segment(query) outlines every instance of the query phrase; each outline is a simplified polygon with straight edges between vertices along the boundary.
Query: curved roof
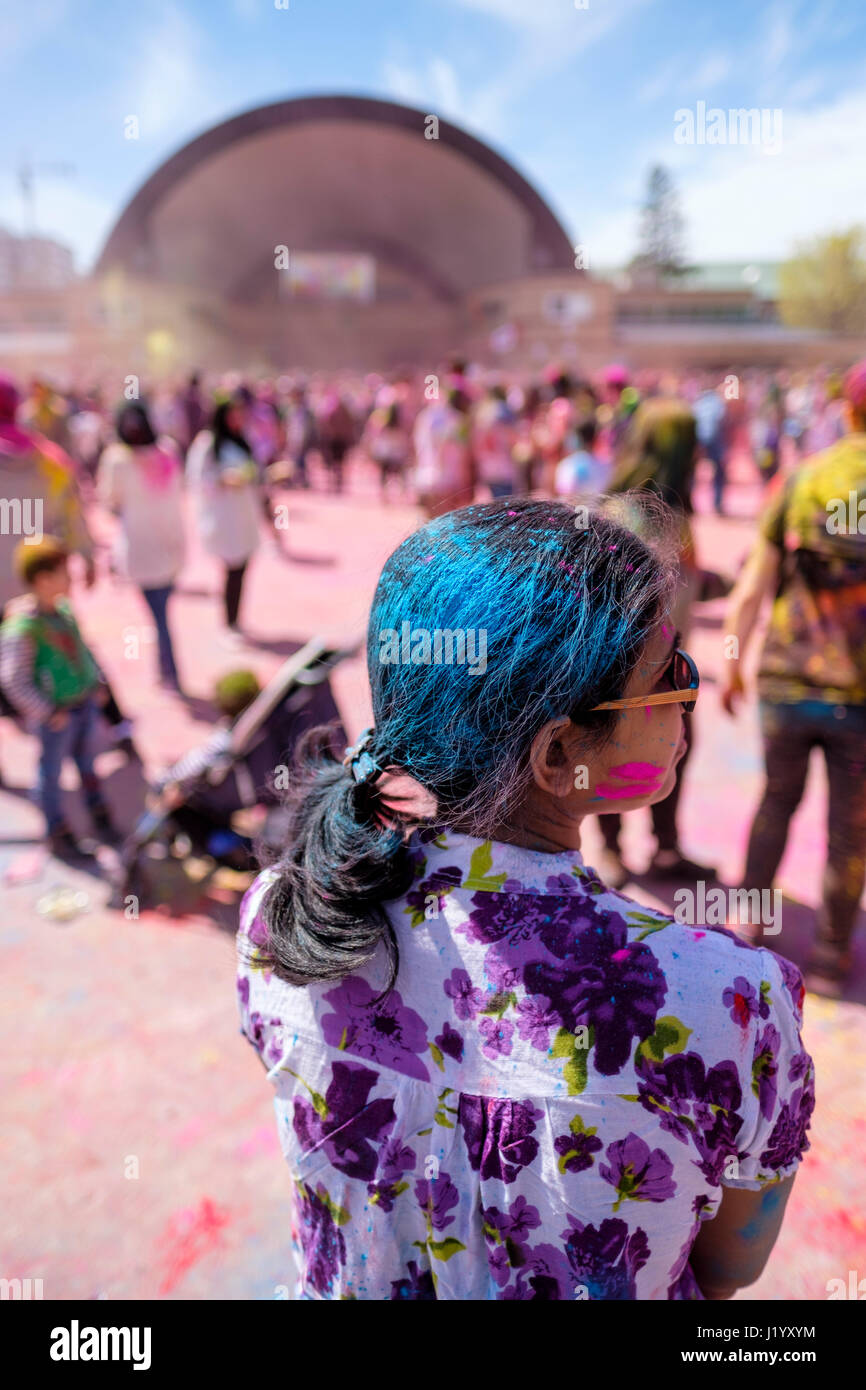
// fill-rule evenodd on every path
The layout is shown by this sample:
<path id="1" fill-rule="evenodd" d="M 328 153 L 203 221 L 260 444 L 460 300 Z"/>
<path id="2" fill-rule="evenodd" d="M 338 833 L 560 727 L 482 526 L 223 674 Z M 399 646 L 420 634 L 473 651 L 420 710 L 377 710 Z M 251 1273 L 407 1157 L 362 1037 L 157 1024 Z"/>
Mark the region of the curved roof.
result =
<path id="1" fill-rule="evenodd" d="M 543 199 L 513 166 L 485 144 L 440 118 L 437 139 L 426 139 L 429 117 L 420 111 L 386 101 L 344 96 L 315 96 L 283 101 L 250 110 L 206 131 L 164 162 L 134 195 L 110 233 L 95 268 L 98 273 L 117 267 L 172 282 L 201 286 L 231 298 L 255 300 L 275 294 L 274 249 L 285 244 L 293 252 L 361 252 L 371 254 L 423 294 L 438 300 L 455 300 L 471 288 L 544 270 L 574 270 L 571 241 Z"/>

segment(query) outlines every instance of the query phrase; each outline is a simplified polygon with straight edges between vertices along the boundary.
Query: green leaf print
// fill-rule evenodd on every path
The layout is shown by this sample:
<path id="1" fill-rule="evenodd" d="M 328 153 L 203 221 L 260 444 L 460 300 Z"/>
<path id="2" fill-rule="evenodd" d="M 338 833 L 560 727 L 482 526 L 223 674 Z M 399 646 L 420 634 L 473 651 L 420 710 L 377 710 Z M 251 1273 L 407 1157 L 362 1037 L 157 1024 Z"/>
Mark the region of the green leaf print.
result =
<path id="1" fill-rule="evenodd" d="M 642 1058 L 653 1061 L 662 1062 L 666 1054 L 678 1053 L 683 1051 L 693 1030 L 688 1028 L 674 1016 L 665 1016 L 656 1020 L 655 1032 L 636 1047 L 635 1060 Z"/>
<path id="2" fill-rule="evenodd" d="M 581 1046 L 576 1036 L 563 1029 L 558 1030 L 551 1050 L 554 1057 L 562 1057 L 567 1058 L 562 1074 L 567 1086 L 569 1095 L 580 1094 L 585 1088 L 587 1083 L 588 1053 L 594 1042 L 594 1028 L 587 1029 L 588 1039 L 586 1046 Z"/>
<path id="3" fill-rule="evenodd" d="M 436 1044 L 429 1041 L 428 1046 L 434 1062 L 440 1070 L 444 1071 L 444 1060 L 442 1052 Z"/>
<path id="4" fill-rule="evenodd" d="M 466 1249 L 464 1244 L 452 1237 L 439 1241 L 427 1241 L 427 1247 L 435 1258 L 445 1261 L 447 1261 L 455 1254 Z"/>
<path id="5" fill-rule="evenodd" d="M 517 1007 L 518 1000 L 516 994 L 512 992 L 504 993 L 499 991 L 490 1001 L 487 1007 L 479 1011 L 483 1015 L 488 1015 L 496 1017 L 501 1020 L 510 1007 Z"/>
<path id="6" fill-rule="evenodd" d="M 628 918 L 629 924 L 636 924 L 642 922 L 647 924 L 644 931 L 637 934 L 636 941 L 640 942 L 655 933 L 666 929 L 673 924 L 669 921 L 664 921 L 660 922 L 656 919 L 649 918 L 643 914 L 629 914 Z"/>
<path id="7" fill-rule="evenodd" d="M 488 871 L 493 867 L 491 841 L 485 841 L 475 849 L 471 857 L 469 874 L 462 884 L 462 888 L 473 891 L 486 891 L 495 892 L 500 891 L 507 877 L 506 872 L 488 877 Z"/>

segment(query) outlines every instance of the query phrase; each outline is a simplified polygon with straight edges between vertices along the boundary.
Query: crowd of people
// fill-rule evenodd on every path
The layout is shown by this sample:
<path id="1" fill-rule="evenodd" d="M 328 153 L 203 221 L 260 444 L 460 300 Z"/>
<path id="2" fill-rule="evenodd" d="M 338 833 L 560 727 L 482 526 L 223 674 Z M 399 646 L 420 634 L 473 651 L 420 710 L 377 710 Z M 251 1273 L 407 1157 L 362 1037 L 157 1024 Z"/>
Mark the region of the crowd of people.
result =
<path id="1" fill-rule="evenodd" d="M 265 866 L 243 900 L 239 938 L 241 1025 L 276 1084 L 281 1139 L 292 1173 L 299 1298 L 727 1298 L 759 1276 L 777 1237 L 814 1108 L 813 1064 L 799 1036 L 804 985 L 794 964 L 764 948 L 759 922 L 735 923 L 737 936 L 634 904 L 619 891 L 632 876 L 621 843 L 623 814 L 648 805 L 656 844 L 648 877 L 678 883 L 714 880 L 715 867 L 690 860 L 680 847 L 678 812 L 701 676 L 686 648 L 694 604 L 726 598 L 720 703 L 733 718 L 744 694 L 743 663 L 769 607 L 757 678 L 767 780 L 748 840 L 743 889 L 771 891 L 814 748 L 822 751 L 828 774 L 827 860 L 807 987 L 832 996 L 844 991 L 866 868 L 866 515 L 866 361 L 843 374 L 635 375 L 616 363 L 587 380 L 556 368 L 539 380 L 505 380 L 455 359 L 434 376 L 189 380 L 107 408 L 105 394 L 0 379 L 0 682 L 4 715 L 22 721 L 40 741 L 37 795 L 52 853 L 71 860 L 83 852 L 65 817 L 59 782 L 65 758 L 74 760 L 96 836 L 117 838 L 94 765 L 93 732 L 101 719 L 135 756 L 120 703 L 81 633 L 70 598 L 70 556 L 81 556 L 85 585 L 97 580 L 90 511 L 113 514 L 111 566 L 139 590 L 153 617 L 160 684 L 183 699 L 170 606 L 187 551 L 187 514 L 223 573 L 224 642 L 242 648 L 244 583 L 252 558 L 298 490 L 378 489 L 381 502 L 416 505 L 424 522 L 387 560 L 371 608 L 368 649 L 374 724 L 349 751 L 326 683 L 308 717 L 286 803 L 274 797 L 267 774 L 299 727 L 275 705 L 245 777 L 280 816 Z M 234 727 L 262 694 L 252 672 L 233 672 L 217 688 L 221 720 L 207 744 L 164 772 L 158 792 L 184 832 L 210 854 L 242 798 L 225 800 L 225 827 L 210 804 L 182 803 L 187 778 L 231 757 Z M 751 550 L 735 583 L 701 566 L 693 527 L 698 464 L 708 465 L 712 507 L 725 516 L 729 465 L 740 456 L 763 488 Z M 444 664 L 377 661 L 378 633 L 422 624 L 485 633 L 485 663 L 474 679 Z M 435 802 L 435 825 L 389 789 L 407 773 Z M 580 857 L 580 822 L 596 815 L 604 845 L 591 871 Z M 229 862 L 252 864 L 253 842 L 234 835 Z"/>
<path id="2" fill-rule="evenodd" d="M 724 706 L 733 714 L 742 689 L 741 664 L 764 598 L 775 599 L 759 677 L 767 770 L 766 790 L 752 830 L 744 883 L 769 889 L 784 849 L 788 825 L 802 795 L 809 751 L 819 745 L 827 757 L 831 799 L 823 914 L 815 965 L 838 983 L 850 967 L 850 943 L 866 858 L 866 796 L 862 774 L 866 707 L 866 537 L 855 528 L 836 535 L 826 525 L 829 504 L 866 488 L 866 388 L 863 371 L 726 375 L 631 373 L 617 363 L 588 379 L 554 367 L 540 379 L 505 380 L 457 358 L 432 377 L 412 373 L 245 381 L 235 374 L 206 381 L 197 373 L 177 387 L 158 383 L 147 397 L 123 398 L 112 413 L 104 389 L 64 389 L 36 380 L 22 393 L 11 378 L 0 379 L 0 492 L 10 505 L 40 499 L 43 539 L 0 534 L 0 680 L 6 712 L 28 721 L 42 740 L 38 794 L 54 852 L 72 853 L 76 842 L 62 814 L 57 786 L 64 756 L 75 758 L 97 830 L 111 829 L 94 777 L 90 746 L 93 720 L 101 713 L 130 752 L 130 730 L 116 697 L 83 642 L 68 599 L 70 554 L 83 556 L 85 583 L 95 582 L 94 550 L 87 515 L 97 505 L 116 517 L 111 565 L 139 590 L 154 619 L 159 683 L 182 698 L 170 605 L 187 549 L 184 497 L 188 493 L 202 545 L 222 565 L 225 645 L 243 648 L 241 613 L 249 562 L 265 536 L 281 545 L 274 508 L 295 489 L 319 488 L 339 495 L 359 462 L 377 479 L 381 500 L 415 504 L 431 520 L 483 498 L 546 496 L 588 508 L 603 496 L 640 533 L 649 523 L 634 499 L 655 495 L 667 507 L 678 577 L 671 623 L 686 642 L 693 604 L 725 593 L 725 581 L 698 563 L 692 528 L 695 469 L 703 458 L 711 469 L 713 506 L 724 516 L 728 462 L 738 453 L 750 459 L 768 499 L 752 554 L 731 597 L 727 627 L 739 646 L 725 664 Z M 651 806 L 656 848 L 648 873 L 662 879 L 713 879 L 715 868 L 689 860 L 680 847 L 676 813 L 692 741 L 687 719 L 684 750 L 670 793 Z M 599 818 L 604 844 L 597 867 L 615 889 L 630 877 L 621 846 L 621 817 L 610 808 Z"/>

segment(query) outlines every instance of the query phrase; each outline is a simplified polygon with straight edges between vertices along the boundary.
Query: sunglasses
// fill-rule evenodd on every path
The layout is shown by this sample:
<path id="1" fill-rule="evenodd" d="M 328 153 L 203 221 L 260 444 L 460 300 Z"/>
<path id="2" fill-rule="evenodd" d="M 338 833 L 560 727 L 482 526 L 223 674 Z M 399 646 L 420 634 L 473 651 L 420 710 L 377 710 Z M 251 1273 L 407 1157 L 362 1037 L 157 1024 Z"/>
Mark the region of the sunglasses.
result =
<path id="1" fill-rule="evenodd" d="M 692 658 L 682 649 L 676 648 L 673 653 L 662 678 L 668 680 L 672 686 L 671 690 L 605 702 L 593 708 L 593 711 L 634 709 L 648 706 L 675 703 L 682 703 L 684 710 L 689 713 L 694 710 L 700 681 L 698 669 Z"/>

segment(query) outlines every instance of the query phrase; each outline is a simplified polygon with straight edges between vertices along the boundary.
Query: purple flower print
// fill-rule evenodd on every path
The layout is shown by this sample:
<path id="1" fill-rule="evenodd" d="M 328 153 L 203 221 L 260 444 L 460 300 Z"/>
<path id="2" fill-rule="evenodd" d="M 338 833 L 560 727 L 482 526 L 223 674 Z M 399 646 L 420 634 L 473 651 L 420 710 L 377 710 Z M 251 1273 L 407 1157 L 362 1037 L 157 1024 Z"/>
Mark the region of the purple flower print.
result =
<path id="1" fill-rule="evenodd" d="M 443 1031 L 433 1039 L 443 1056 L 448 1056 L 459 1063 L 463 1061 L 464 1041 L 462 1036 L 446 1021 L 443 1026 Z"/>
<path id="2" fill-rule="evenodd" d="M 717 1186 L 721 1180 L 726 1158 L 738 1155 L 737 1138 L 743 1122 L 738 1112 L 743 1100 L 736 1064 L 728 1059 L 706 1070 L 703 1059 L 696 1052 L 675 1054 L 658 1063 L 639 1058 L 637 1069 L 639 1098 L 644 1107 L 657 1118 L 661 1128 L 682 1142 L 693 1144 L 699 1155 L 696 1164 L 708 1182 Z"/>
<path id="3" fill-rule="evenodd" d="M 595 1161 L 593 1155 L 602 1149 L 603 1143 L 596 1135 L 594 1129 L 585 1130 L 580 1116 L 576 1115 L 570 1124 L 570 1133 L 557 1137 L 554 1141 L 554 1148 L 560 1156 L 559 1163 L 560 1171 L 577 1174 L 590 1168 Z"/>
<path id="4" fill-rule="evenodd" d="M 237 991 L 240 1003 L 245 1010 L 248 1006 L 250 993 L 250 982 L 248 977 L 244 976 L 237 979 Z"/>
<path id="5" fill-rule="evenodd" d="M 377 1099 L 368 1104 L 369 1093 L 378 1079 L 378 1074 L 358 1064 L 337 1061 L 333 1064 L 332 1079 L 323 1099 L 328 1113 L 324 1119 L 312 1102 L 299 1097 L 294 1100 L 293 1129 L 305 1153 L 321 1145 L 332 1166 L 349 1177 L 372 1180 L 377 1168 L 377 1156 L 372 1144 L 380 1141 L 393 1127 L 395 1120 L 393 1100 L 389 1097 Z"/>
<path id="6" fill-rule="evenodd" d="M 256 912 L 250 921 L 246 931 L 246 935 L 253 944 L 261 948 L 265 948 L 267 944 L 268 932 L 266 924 L 260 912 Z"/>
<path id="7" fill-rule="evenodd" d="M 503 1290 L 499 1298 L 508 1301 L 565 1301 L 573 1297 L 577 1282 L 564 1251 L 560 1248 L 551 1244 L 543 1244 L 532 1248 L 524 1247 L 520 1251 L 522 1261 L 514 1284 Z"/>
<path id="8" fill-rule="evenodd" d="M 646 1233 L 639 1227 L 630 1231 L 628 1225 L 619 1218 L 605 1218 L 597 1229 L 592 1225 L 584 1225 L 576 1217 L 568 1216 L 569 1228 L 562 1233 L 566 1254 L 577 1283 L 586 1287 L 589 1299 L 612 1301 L 634 1300 L 636 1296 L 635 1276 L 648 1260 L 650 1251 Z"/>
<path id="9" fill-rule="evenodd" d="M 786 958 L 781 956 L 774 956 L 780 969 L 785 987 L 794 1003 L 798 1024 L 802 1024 L 803 1008 L 803 1003 L 805 995 L 805 987 L 801 971 L 790 961 Z"/>
<path id="10" fill-rule="evenodd" d="M 391 1212 L 397 1197 L 410 1185 L 405 1181 L 401 1181 L 403 1173 L 414 1169 L 416 1162 L 416 1155 L 412 1149 L 402 1143 L 402 1139 L 392 1137 L 385 1142 L 380 1149 L 377 1171 L 377 1181 L 368 1183 L 367 1192 L 382 1212 Z"/>
<path id="11" fill-rule="evenodd" d="M 430 1301 L 436 1299 L 436 1293 L 431 1270 L 419 1270 L 415 1261 L 410 1261 L 407 1265 L 408 1277 L 395 1281 L 391 1281 L 391 1301 L 405 1300 L 410 1301 Z"/>
<path id="12" fill-rule="evenodd" d="M 367 1188 L 368 1196 L 382 1213 L 390 1213 L 393 1209 L 396 1200 L 400 1193 L 408 1187 L 408 1183 L 399 1184 L 393 1181 L 378 1181 L 368 1183 Z"/>
<path id="13" fill-rule="evenodd" d="M 760 1155 L 761 1166 L 775 1172 L 782 1170 L 798 1160 L 810 1146 L 806 1137 L 815 1102 L 814 1084 L 811 1078 L 806 1084 L 792 1093 L 790 1100 L 782 1103 L 777 1119 L 771 1134 L 768 1146 Z"/>
<path id="14" fill-rule="evenodd" d="M 303 1252 L 307 1279 L 317 1293 L 327 1296 L 333 1293 L 334 1282 L 341 1267 L 346 1263 L 346 1248 L 343 1235 L 333 1216 L 325 1188 L 320 1186 L 315 1190 L 301 1182 L 297 1187 L 299 1201 L 297 1214 L 299 1236 Z"/>
<path id="15" fill-rule="evenodd" d="M 482 1210 L 482 1219 L 485 1229 L 485 1236 L 488 1241 L 495 1240 L 497 1236 L 504 1242 L 511 1241 L 517 1245 L 526 1244 L 530 1232 L 540 1227 L 541 1219 L 537 1208 L 529 1204 L 525 1196 L 519 1193 L 505 1214 L 497 1206 Z"/>
<path id="16" fill-rule="evenodd" d="M 731 1018 L 736 1023 L 742 1028 L 748 1028 L 752 1018 L 758 1016 L 760 1003 L 756 992 L 748 980 L 742 975 L 734 978 L 733 986 L 729 986 L 723 991 L 722 1000 L 725 1007 L 729 1009 Z"/>
<path id="17" fill-rule="evenodd" d="M 480 1051 L 493 1061 L 499 1056 L 509 1056 L 512 1050 L 512 1039 L 514 1031 L 514 1025 L 506 1020 L 496 1020 L 489 1017 L 481 1019 L 479 1031 L 485 1040 Z"/>
<path id="18" fill-rule="evenodd" d="M 506 993 L 513 990 L 520 980 L 522 969 L 522 964 L 502 956 L 496 947 L 487 952 L 485 959 L 485 972 L 499 994 Z"/>
<path id="19" fill-rule="evenodd" d="M 438 908 L 441 913 L 445 897 L 449 891 L 461 884 L 462 878 L 460 869 L 455 866 L 444 866 L 419 883 L 407 893 L 405 899 L 406 907 L 422 919 L 426 917 L 427 897 L 434 894 L 437 896 Z"/>
<path id="20" fill-rule="evenodd" d="M 455 1017 L 464 1021 L 474 1018 L 485 1002 L 485 996 L 483 991 L 473 986 L 471 978 L 466 970 L 454 969 L 448 979 L 444 981 L 443 987 L 446 995 L 453 1000 Z"/>
<path id="21" fill-rule="evenodd" d="M 768 1024 L 755 1040 L 752 1067 L 752 1090 L 758 1095 L 760 1112 L 765 1119 L 771 1119 L 777 1095 L 777 1084 L 776 1080 L 777 1068 L 776 1058 L 781 1044 L 781 1038 L 778 1031 L 772 1024 Z"/>
<path id="22" fill-rule="evenodd" d="M 789 1065 L 788 1078 L 789 1081 L 798 1081 L 802 1079 L 808 1071 L 811 1064 L 811 1059 L 808 1053 L 802 1050 L 792 1057 Z"/>
<path id="23" fill-rule="evenodd" d="M 427 1051 L 427 1031 L 425 1022 L 414 1010 L 404 1005 L 400 993 L 392 989 L 384 998 L 378 999 L 368 982 L 359 976 L 350 976 L 322 997 L 336 1010 L 322 1018 L 322 1034 L 329 1045 L 370 1059 L 382 1065 L 421 1080 L 429 1080 L 429 1073 L 418 1055 Z"/>
<path id="24" fill-rule="evenodd" d="M 484 1179 L 500 1179 L 507 1183 L 513 1182 L 522 1168 L 534 1161 L 538 1152 L 538 1141 L 533 1137 L 536 1123 L 544 1114 L 530 1104 L 463 1094 L 459 1102 L 459 1121 L 462 1127 L 471 1167 Z"/>
<path id="25" fill-rule="evenodd" d="M 536 937 L 543 923 L 560 923 L 563 932 L 573 933 L 576 913 L 583 904 L 573 896 L 536 898 L 524 892 L 476 892 L 472 898 L 472 909 L 465 927 L 461 928 L 469 940 L 489 944 L 501 942 L 517 948 Z"/>
<path id="26" fill-rule="evenodd" d="M 567 933 L 554 923 L 541 926 L 539 934 L 551 952 L 565 960 L 562 968 L 538 960 L 527 965 L 523 978 L 527 993 L 547 997 L 564 1027 L 571 1034 L 582 1024 L 594 1028 L 594 1058 L 596 1070 L 604 1076 L 614 1075 L 628 1062 L 634 1037 L 641 1041 L 653 1034 L 656 1017 L 667 993 L 665 978 L 651 949 L 643 942 L 629 941 L 625 920 L 617 914 L 598 911 L 584 903 L 580 906 L 583 920 L 578 930 L 573 923 Z"/>
<path id="27" fill-rule="evenodd" d="M 508 1251 L 505 1245 L 497 1245 L 487 1251 L 488 1268 L 495 1283 L 501 1288 L 509 1282 L 511 1267 Z"/>
<path id="28" fill-rule="evenodd" d="M 559 896 L 585 892 L 584 884 L 571 874 L 562 873 L 558 875 L 549 875 L 546 880 L 545 887 L 546 894 L 555 896 Z"/>
<path id="29" fill-rule="evenodd" d="M 249 1026 L 246 1032 L 248 1037 L 266 1065 L 272 1067 L 281 1059 L 282 1051 L 277 1032 L 268 1033 L 268 1027 L 278 1031 L 281 1026 L 280 1020 L 276 1018 L 265 1019 L 259 1012 L 253 1012 L 249 1017 Z"/>
<path id="30" fill-rule="evenodd" d="M 434 1231 L 443 1231 L 453 1220 L 452 1209 L 459 1205 L 459 1194 L 448 1173 L 443 1171 L 436 1178 L 420 1178 L 415 1184 L 414 1193 L 419 1206 L 428 1216 Z"/>
<path id="31" fill-rule="evenodd" d="M 624 1199 L 661 1203 L 672 1197 L 676 1190 L 676 1183 L 672 1178 L 673 1164 L 669 1156 L 660 1148 L 651 1150 L 646 1142 L 631 1131 L 624 1139 L 611 1143 L 606 1150 L 607 1163 L 599 1163 L 599 1175 L 616 1189 L 618 1195 L 613 1210 L 617 1211 Z"/>
<path id="32" fill-rule="evenodd" d="M 403 1143 L 402 1138 L 390 1138 L 382 1146 L 379 1152 L 379 1161 L 378 1172 L 384 1178 L 390 1180 L 399 1179 L 403 1173 L 414 1169 L 416 1164 L 416 1156 L 414 1151 Z"/>
<path id="33" fill-rule="evenodd" d="M 530 1043 L 532 1047 L 546 1053 L 549 1048 L 549 1034 L 551 1028 L 558 1025 L 558 1016 L 550 1004 L 541 997 L 527 996 L 520 1000 L 517 1006 L 518 1015 L 517 1026 L 519 1036 Z"/>

